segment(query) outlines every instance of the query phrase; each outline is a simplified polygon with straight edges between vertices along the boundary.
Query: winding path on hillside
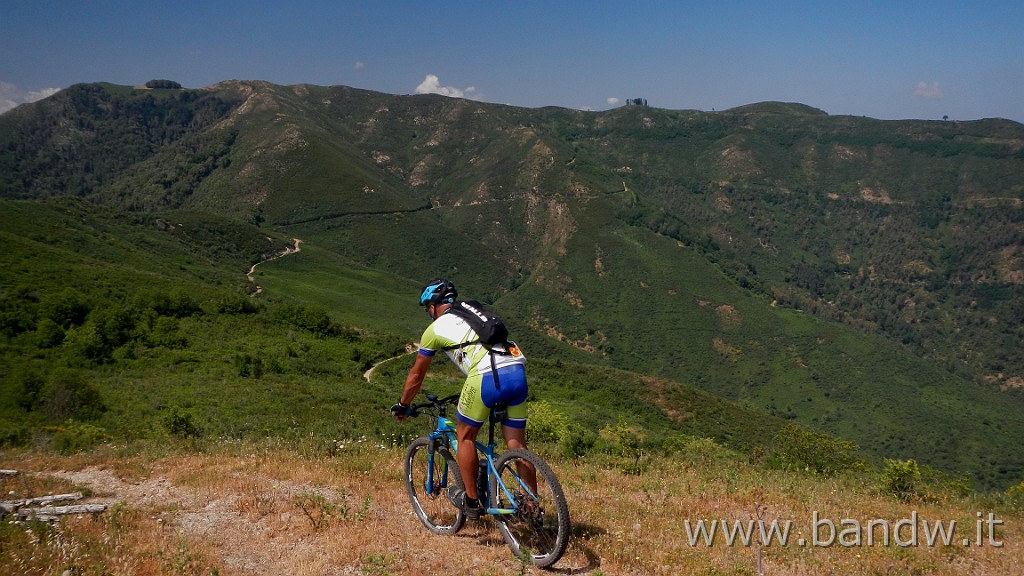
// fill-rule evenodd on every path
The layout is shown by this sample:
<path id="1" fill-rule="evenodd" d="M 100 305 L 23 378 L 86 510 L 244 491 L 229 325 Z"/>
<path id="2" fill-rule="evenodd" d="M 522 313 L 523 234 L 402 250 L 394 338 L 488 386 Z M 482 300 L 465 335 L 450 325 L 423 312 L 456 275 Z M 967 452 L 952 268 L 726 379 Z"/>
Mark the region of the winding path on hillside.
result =
<path id="1" fill-rule="evenodd" d="M 262 287 L 256 284 L 254 275 L 258 265 L 283 257 L 299 253 L 301 249 L 302 240 L 298 238 L 293 238 L 293 245 L 284 247 L 284 250 L 276 253 L 270 257 L 255 263 L 251 267 L 246 276 L 249 282 L 253 283 L 256 289 L 250 296 L 254 297 L 262 292 Z"/>
<path id="2" fill-rule="evenodd" d="M 282 251 L 276 253 L 272 256 L 252 265 L 246 276 L 249 282 L 253 283 L 256 289 L 250 296 L 254 297 L 262 292 L 262 287 L 255 283 L 255 272 L 257 267 L 261 264 L 287 256 L 299 253 L 301 249 L 302 240 L 298 238 L 293 238 L 294 245 L 285 247 Z M 368 382 L 371 380 L 373 373 L 377 367 L 387 362 L 412 354 L 418 350 L 419 343 L 411 343 L 406 345 L 403 353 L 377 362 L 364 372 L 363 378 Z"/>
<path id="3" fill-rule="evenodd" d="M 298 238 L 293 238 L 294 245 L 290 246 L 286 246 L 282 251 L 276 253 L 272 256 L 252 265 L 246 276 L 249 281 L 254 284 L 256 288 L 250 297 L 254 297 L 262 292 L 262 287 L 255 283 L 255 272 L 258 265 L 287 256 L 299 253 L 301 249 L 302 240 Z M 363 375 L 364 379 L 369 382 L 375 369 L 382 364 L 411 354 L 418 350 L 418 343 L 411 343 L 405 346 L 405 351 L 401 354 L 379 361 L 369 368 Z"/>
<path id="4" fill-rule="evenodd" d="M 413 343 L 406 345 L 405 350 L 403 353 L 380 361 L 376 363 L 364 373 L 363 377 L 368 382 L 370 382 L 372 375 L 376 368 L 384 363 L 404 357 L 417 351 L 418 349 L 418 343 Z"/>

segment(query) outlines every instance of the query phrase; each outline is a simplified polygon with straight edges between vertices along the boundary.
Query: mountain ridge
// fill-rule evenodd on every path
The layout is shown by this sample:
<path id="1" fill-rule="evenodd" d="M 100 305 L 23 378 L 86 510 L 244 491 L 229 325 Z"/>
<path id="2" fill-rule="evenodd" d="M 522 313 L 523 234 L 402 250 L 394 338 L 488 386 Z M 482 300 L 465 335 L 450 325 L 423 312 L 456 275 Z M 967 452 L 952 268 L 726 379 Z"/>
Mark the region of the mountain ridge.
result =
<path id="1" fill-rule="evenodd" d="M 1024 194 L 1024 126 L 1010 121 L 886 121 L 828 114 L 801 104 L 762 102 L 719 112 L 677 111 L 633 105 L 598 113 L 556 108 L 524 109 L 431 95 L 395 96 L 351 88 L 230 81 L 197 91 L 135 92 L 126 87 L 87 85 L 0 118 L 0 196 L 13 197 L 79 196 L 112 209 L 138 212 L 185 209 L 218 213 L 302 240 L 305 256 L 264 267 L 261 285 L 274 289 L 274 276 L 296 283 L 331 265 L 371 269 L 415 281 L 445 273 L 519 322 L 531 349 L 693 383 L 731 400 L 877 447 L 873 453 L 929 459 L 946 470 L 967 470 L 982 459 L 986 484 L 1000 484 L 1020 476 L 1024 458 L 1012 444 L 1021 394 L 1006 384 L 1024 373 L 1022 198 Z M 936 424 L 974 430 L 962 441 L 945 446 Z M 636 315 L 630 303 L 648 304 L 671 320 Z M 885 361 L 895 366 L 893 391 L 886 386 Z M 328 291 L 311 288 L 306 297 L 331 302 Z M 42 109 L 61 118 L 71 129 L 52 124 Z"/>

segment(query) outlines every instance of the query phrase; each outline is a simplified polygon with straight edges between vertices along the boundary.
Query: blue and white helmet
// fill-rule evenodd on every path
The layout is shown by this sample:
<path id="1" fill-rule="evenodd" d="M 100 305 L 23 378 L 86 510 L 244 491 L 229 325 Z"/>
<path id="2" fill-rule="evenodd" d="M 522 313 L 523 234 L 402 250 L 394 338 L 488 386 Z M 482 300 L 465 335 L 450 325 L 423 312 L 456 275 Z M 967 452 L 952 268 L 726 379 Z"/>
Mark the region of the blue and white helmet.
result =
<path id="1" fill-rule="evenodd" d="M 420 306 L 425 306 L 429 304 L 435 305 L 454 302 L 458 295 L 458 291 L 453 283 L 447 279 L 437 278 L 426 285 L 423 289 L 420 296 L 419 301 Z"/>

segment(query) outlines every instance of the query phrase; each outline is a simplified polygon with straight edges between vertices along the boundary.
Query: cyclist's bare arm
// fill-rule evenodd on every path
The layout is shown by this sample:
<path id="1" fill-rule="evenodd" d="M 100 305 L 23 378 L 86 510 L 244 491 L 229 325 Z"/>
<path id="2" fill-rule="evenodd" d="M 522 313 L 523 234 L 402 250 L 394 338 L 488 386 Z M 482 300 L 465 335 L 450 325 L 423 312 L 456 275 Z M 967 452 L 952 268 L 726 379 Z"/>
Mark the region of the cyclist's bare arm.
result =
<path id="1" fill-rule="evenodd" d="M 400 403 L 407 406 L 412 404 L 413 400 L 420 390 L 423 382 L 432 360 L 431 356 L 417 354 L 414 363 L 407 376 L 402 394 L 400 398 Z M 405 418 L 404 414 L 402 417 L 395 416 L 400 420 Z"/>

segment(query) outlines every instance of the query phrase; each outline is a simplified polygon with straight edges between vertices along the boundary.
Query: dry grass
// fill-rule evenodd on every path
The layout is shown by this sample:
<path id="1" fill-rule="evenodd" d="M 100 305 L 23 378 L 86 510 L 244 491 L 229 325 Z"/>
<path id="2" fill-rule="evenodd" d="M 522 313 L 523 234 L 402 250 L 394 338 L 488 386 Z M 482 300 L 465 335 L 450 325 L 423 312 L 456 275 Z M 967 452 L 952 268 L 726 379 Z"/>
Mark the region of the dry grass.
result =
<path id="1" fill-rule="evenodd" d="M 86 488 L 92 501 L 112 504 L 108 511 L 94 517 L 66 518 L 55 527 L 5 524 L 0 557 L 5 574 L 209 575 L 476 574 L 520 574 L 541 572 L 514 559 L 490 520 L 470 524 L 454 537 L 435 536 L 424 529 L 411 511 L 401 479 L 403 449 L 355 443 L 329 456 L 301 456 L 291 449 L 232 445 L 204 451 L 139 455 L 107 448 L 69 458 L 31 453 L 9 455 L 1 466 L 31 472 L 3 482 L 5 492 L 36 495 Z M 824 480 L 803 474 L 772 471 L 711 454 L 692 454 L 685 460 L 652 461 L 641 475 L 626 475 L 613 463 L 577 463 L 551 458 L 569 496 L 575 534 L 569 551 L 552 572 L 570 574 L 758 574 L 758 546 L 690 545 L 684 522 L 705 519 L 750 520 L 762 504 L 763 518 L 794 521 L 789 546 L 774 544 L 760 549 L 763 574 L 1019 574 L 1024 572 L 1024 542 L 1019 515 L 996 511 L 1005 523 L 995 535 L 1005 546 L 962 546 L 963 537 L 974 538 L 976 511 L 989 512 L 966 500 L 935 504 L 901 504 L 875 493 L 873 487 L 855 479 Z M 899 520 L 916 511 L 922 519 L 959 522 L 955 546 L 800 547 L 796 538 L 810 538 L 812 512 L 837 523 L 843 518 Z"/>

